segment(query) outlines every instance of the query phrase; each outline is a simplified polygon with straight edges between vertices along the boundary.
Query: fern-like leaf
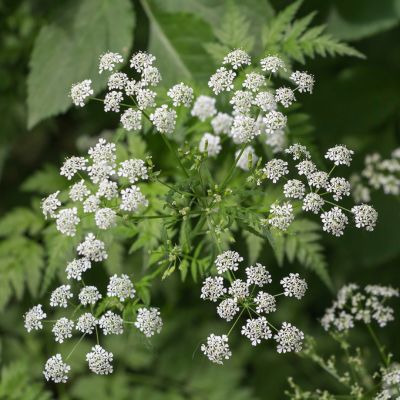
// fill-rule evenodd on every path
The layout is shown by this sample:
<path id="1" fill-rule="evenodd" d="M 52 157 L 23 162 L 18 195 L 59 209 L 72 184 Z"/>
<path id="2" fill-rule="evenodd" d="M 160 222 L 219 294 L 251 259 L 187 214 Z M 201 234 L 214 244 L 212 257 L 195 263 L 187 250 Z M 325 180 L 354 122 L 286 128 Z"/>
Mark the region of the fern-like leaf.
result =
<path id="1" fill-rule="evenodd" d="M 316 273 L 323 282 L 327 285 L 329 289 L 332 289 L 332 282 L 328 272 L 327 263 L 320 240 L 321 240 L 320 227 L 318 223 L 305 219 L 294 220 L 287 235 L 281 235 L 277 241 L 281 243 L 282 257 L 280 261 L 282 263 L 285 257 L 292 263 L 297 260 L 300 264 Z"/>

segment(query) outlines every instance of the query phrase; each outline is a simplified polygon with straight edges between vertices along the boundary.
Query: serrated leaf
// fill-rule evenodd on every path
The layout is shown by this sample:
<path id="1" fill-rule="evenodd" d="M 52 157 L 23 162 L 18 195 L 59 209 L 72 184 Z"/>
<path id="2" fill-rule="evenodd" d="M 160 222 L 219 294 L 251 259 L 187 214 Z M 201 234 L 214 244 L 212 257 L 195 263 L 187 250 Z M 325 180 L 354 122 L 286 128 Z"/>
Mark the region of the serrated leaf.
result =
<path id="1" fill-rule="evenodd" d="M 27 208 L 15 208 L 3 217 L 0 221 L 0 236 L 8 236 L 12 235 L 21 234 L 27 232 L 32 235 L 38 233 L 44 224 L 44 220 L 42 216 Z"/>
<path id="2" fill-rule="evenodd" d="M 53 20 L 54 22 L 43 27 L 36 38 L 30 62 L 30 71 L 28 79 L 28 129 L 32 127 L 42 120 L 66 111 L 72 105 L 68 95 L 71 85 L 84 79 L 92 79 L 95 92 L 100 91 L 106 84 L 106 76 L 99 76 L 97 63 L 100 54 L 108 50 L 115 51 L 127 55 L 132 42 L 132 34 L 135 20 L 131 2 L 127 0 L 79 0 L 65 3 L 61 10 L 62 14 Z"/>
<path id="3" fill-rule="evenodd" d="M 41 274 L 44 264 L 44 252 L 42 247 L 32 240 L 19 235 L 17 236 L 12 236 L 1 242 L 0 247 L 0 293 L 0 309 L 4 307 L 13 293 L 18 299 L 22 298 L 26 286 L 33 297 L 37 295 L 40 282 Z"/>
<path id="4" fill-rule="evenodd" d="M 28 192 L 33 192 L 41 194 L 46 195 L 56 192 L 58 190 L 62 190 L 68 186 L 68 181 L 64 177 L 60 176 L 59 170 L 55 167 L 51 165 L 46 165 L 41 169 L 34 173 L 24 181 L 21 187 L 22 190 Z"/>

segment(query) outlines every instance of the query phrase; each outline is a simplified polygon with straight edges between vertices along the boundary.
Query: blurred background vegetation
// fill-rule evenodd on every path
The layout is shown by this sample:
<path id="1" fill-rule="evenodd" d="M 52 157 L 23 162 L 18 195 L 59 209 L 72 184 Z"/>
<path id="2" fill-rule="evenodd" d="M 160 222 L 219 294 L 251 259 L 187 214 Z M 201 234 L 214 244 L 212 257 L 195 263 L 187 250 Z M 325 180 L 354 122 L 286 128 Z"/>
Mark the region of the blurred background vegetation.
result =
<path id="1" fill-rule="evenodd" d="M 123 50 L 125 56 L 138 49 L 146 49 L 158 56 L 158 65 L 167 85 L 178 80 L 190 80 L 198 88 L 206 87 L 207 77 L 217 66 L 205 44 L 219 42 L 219 28 L 233 9 L 246 18 L 256 36 L 271 22 L 275 14 L 294 2 L 279 0 L 140 0 L 65 0 L 58 2 L 43 0 L 1 0 L 0 5 L 0 113 L 1 117 L 0 144 L 0 236 L 0 304 L 2 308 L 0 323 L 1 399 L 153 399 L 208 399 L 222 400 L 283 399 L 289 375 L 306 388 L 334 387 L 334 383 L 308 361 L 292 354 L 278 356 L 273 348 L 265 345 L 255 350 L 237 336 L 233 338 L 236 349 L 233 359 L 222 368 L 211 365 L 199 353 L 198 344 L 217 323 L 212 307 L 198 301 L 199 286 L 189 280 L 182 284 L 175 276 L 152 288 L 154 303 L 161 305 L 166 323 L 162 336 L 149 342 L 131 332 L 126 338 L 108 338 L 116 360 L 115 374 L 108 378 L 88 375 L 79 355 L 75 353 L 71 360 L 74 376 L 67 385 L 46 385 L 41 375 L 43 361 L 56 351 L 49 334 L 27 336 L 23 328 L 22 315 L 33 302 L 39 302 L 44 292 L 41 278 L 46 277 L 47 287 L 57 284 L 56 270 L 63 267 L 61 260 L 44 256 L 42 244 L 54 246 L 49 238 L 39 234 L 45 224 L 36 210 L 41 197 L 63 185 L 55 172 L 65 156 L 78 153 L 94 136 L 117 129 L 118 121 L 114 115 L 106 115 L 98 105 L 91 104 L 81 110 L 71 109 L 67 94 L 71 84 L 95 73 L 98 55 L 105 50 Z M 314 74 L 317 81 L 313 96 L 303 97 L 302 111 L 310 116 L 312 140 L 322 152 L 334 144 L 344 143 L 357 152 L 352 169 L 361 170 L 365 154 L 375 151 L 387 156 L 400 142 L 400 0 L 346 0 L 305 0 L 296 14 L 300 18 L 316 12 L 312 25 L 326 24 L 326 31 L 337 39 L 347 41 L 366 57 L 336 56 L 308 58 L 305 69 Z M 362 284 L 399 284 L 398 273 L 400 254 L 399 237 L 400 211 L 398 198 L 376 194 L 373 201 L 380 215 L 379 227 L 372 234 L 349 230 L 342 239 L 324 237 L 326 260 L 335 288 L 352 281 Z M 317 322 L 333 296 L 315 275 L 308 274 L 309 291 L 304 301 L 285 305 L 280 310 L 280 320 L 290 319 L 307 334 L 315 337 L 320 348 L 328 352 L 331 343 Z M 386 345 L 399 356 L 398 322 L 380 332 Z M 273 270 L 279 268 L 268 246 L 260 249 L 260 258 Z M 359 331 L 354 338 L 368 353 L 369 339 Z M 10 247 L 10 236 L 24 244 L 24 252 Z M 157 154 L 157 143 L 150 144 L 156 164 L 162 156 Z M 296 269 L 298 265 L 285 262 L 282 268 Z M 105 84 L 100 78 L 94 85 L 99 91 Z M 111 261 L 121 263 L 121 254 L 115 254 Z M 7 219 L 14 211 L 23 209 L 12 219 Z M 45 274 L 50 264 L 53 272 Z M 377 361 L 371 353 L 371 364 Z"/>

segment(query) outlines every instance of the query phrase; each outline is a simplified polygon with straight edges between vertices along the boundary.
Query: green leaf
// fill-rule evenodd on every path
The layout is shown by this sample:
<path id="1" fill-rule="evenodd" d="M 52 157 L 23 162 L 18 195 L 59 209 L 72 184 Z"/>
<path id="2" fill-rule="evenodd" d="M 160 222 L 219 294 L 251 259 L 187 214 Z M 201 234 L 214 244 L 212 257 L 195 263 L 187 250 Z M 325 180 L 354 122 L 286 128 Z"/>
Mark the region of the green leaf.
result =
<path id="1" fill-rule="evenodd" d="M 22 190 L 28 192 L 33 192 L 45 195 L 47 195 L 63 189 L 68 186 L 68 181 L 64 177 L 60 176 L 59 171 L 57 168 L 51 165 L 47 165 L 42 169 L 37 171 L 24 181 L 21 187 Z"/>
<path id="2" fill-rule="evenodd" d="M 146 0 L 140 0 L 150 22 L 150 28 L 149 51 L 157 57 L 164 84 L 171 85 L 177 82 L 191 80 L 206 81 L 214 68 L 209 56 L 203 47 L 203 43 L 209 42 L 214 39 L 211 28 L 208 24 L 198 17 L 192 14 L 174 13 L 165 13 L 152 6 L 154 2 L 150 2 Z"/>
<path id="3" fill-rule="evenodd" d="M 263 42 L 265 46 L 266 53 L 277 53 L 289 62 L 296 61 L 304 64 L 307 57 L 313 58 L 317 55 L 324 57 L 328 56 L 343 55 L 364 58 L 364 55 L 350 46 L 335 39 L 330 34 L 324 33 L 325 26 L 308 27 L 316 13 L 311 13 L 300 19 L 294 20 L 295 15 L 303 1 L 299 0 L 290 5 L 275 17 L 265 28 L 263 34 Z"/>
<path id="4" fill-rule="evenodd" d="M 53 19 L 53 23 L 43 26 L 35 41 L 30 63 L 30 71 L 28 79 L 28 128 L 31 128 L 44 119 L 66 111 L 72 105 L 68 95 L 71 85 L 84 79 L 92 79 L 95 92 L 99 92 L 105 85 L 107 77 L 98 75 L 98 59 L 100 54 L 108 50 L 119 52 L 127 56 L 132 42 L 132 35 L 135 19 L 130 0 L 77 0 L 65 3 L 61 10 L 61 14 Z"/>
<path id="5" fill-rule="evenodd" d="M 44 224 L 44 219 L 42 215 L 36 213 L 30 209 L 26 208 L 15 208 L 3 217 L 0 221 L 0 236 L 8 236 L 18 234 L 22 234 L 26 232 L 32 235 L 36 234 L 40 231 Z"/>
<path id="6" fill-rule="evenodd" d="M 331 289 L 333 287 L 331 279 L 328 272 L 327 263 L 325 256 L 323 252 L 323 247 L 320 242 L 321 238 L 320 229 L 320 225 L 315 222 L 305 219 L 298 219 L 292 223 L 289 234 L 285 236 L 285 240 L 284 245 L 285 253 L 289 261 L 292 262 L 296 259 L 300 264 L 316 273 L 323 282 Z"/>
<path id="7" fill-rule="evenodd" d="M 34 241 L 22 236 L 13 236 L 1 242 L 0 247 L 0 309 L 4 308 L 11 297 L 13 293 L 20 301 L 27 286 L 32 296 L 37 296 L 41 277 L 41 272 L 44 266 L 44 252 L 42 247 Z"/>
<path id="8" fill-rule="evenodd" d="M 74 258 L 76 245 L 79 243 L 80 239 L 79 235 L 72 237 L 62 235 L 56 232 L 54 225 L 45 231 L 45 242 L 47 257 L 47 263 L 41 288 L 41 292 L 42 296 L 46 292 L 53 281 L 57 273 L 62 269 L 64 270 L 68 262 Z"/>

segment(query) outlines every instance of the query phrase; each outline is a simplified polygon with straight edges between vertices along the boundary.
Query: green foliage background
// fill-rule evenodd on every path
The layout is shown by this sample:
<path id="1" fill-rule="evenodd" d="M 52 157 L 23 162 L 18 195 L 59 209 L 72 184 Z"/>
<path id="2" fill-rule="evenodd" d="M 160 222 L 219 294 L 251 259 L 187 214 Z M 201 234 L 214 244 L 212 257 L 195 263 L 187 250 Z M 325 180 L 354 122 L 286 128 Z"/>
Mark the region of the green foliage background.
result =
<path id="1" fill-rule="evenodd" d="M 271 0 L 67 0 L 60 2 L 41 0 L 5 0 L 0 3 L 0 127 L 0 308 L 1 360 L 0 399 L 25 400 L 66 399 L 194 399 L 226 400 L 283 399 L 289 375 L 306 388 L 324 387 L 335 389 L 335 384 L 308 361 L 294 355 L 278 355 L 268 344 L 255 351 L 238 337 L 232 337 L 236 348 L 233 360 L 222 368 L 211 365 L 198 352 L 199 341 L 217 324 L 212 307 L 198 301 L 199 286 L 191 278 L 182 283 L 178 274 L 153 284 L 151 293 L 155 303 L 161 306 L 166 324 L 162 335 L 149 343 L 132 332 L 122 338 L 108 338 L 116 360 L 116 373 L 110 377 L 89 376 L 81 360 L 85 345 L 70 359 L 75 376 L 66 386 L 45 385 L 41 373 L 43 361 L 57 350 L 49 333 L 27 336 L 23 328 L 22 315 L 33 302 L 43 301 L 45 293 L 55 286 L 77 240 L 56 236 L 51 228 L 46 227 L 38 208 L 40 198 L 66 185 L 56 171 L 65 156 L 77 153 L 95 135 L 118 128 L 116 116 L 106 115 L 98 105 L 90 104 L 82 110 L 71 109 L 67 94 L 71 84 L 89 76 L 96 77 L 98 54 L 108 49 L 127 55 L 140 48 L 156 54 L 165 86 L 180 81 L 190 82 L 199 92 L 223 55 L 232 47 L 241 47 L 257 55 L 277 51 L 314 74 L 317 80 L 314 95 L 303 98 L 302 115 L 293 134 L 320 152 L 337 143 L 344 143 L 356 151 L 354 170 L 360 170 L 365 153 L 377 150 L 385 155 L 400 144 L 400 1 L 347 0 L 305 0 L 301 7 L 299 2 Z M 373 234 L 350 230 L 342 239 L 321 236 L 317 228 L 310 220 L 293 227 L 297 234 L 281 244 L 277 259 L 267 244 L 250 229 L 235 244 L 252 261 L 260 259 L 273 270 L 280 268 L 292 271 L 299 269 L 309 279 L 309 291 L 303 302 L 289 304 L 280 309 L 280 319 L 292 320 L 307 334 L 315 337 L 320 348 L 329 352 L 331 344 L 317 321 L 332 300 L 332 293 L 345 283 L 353 281 L 363 284 L 379 283 L 400 286 L 398 271 L 400 256 L 400 211 L 398 199 L 376 195 L 373 200 L 380 214 L 379 226 Z M 118 240 L 110 250 L 110 259 L 104 267 L 110 274 L 130 268 L 140 277 L 145 259 L 135 253 L 127 259 Z M 383 341 L 398 359 L 400 347 L 397 339 L 400 326 L 398 322 L 381 331 Z M 156 163 L 166 168 L 174 162 L 162 156 L 155 140 L 147 143 Z M 157 225 L 148 224 L 141 229 L 140 243 L 150 242 L 159 233 Z M 362 332 L 356 332 L 355 341 L 371 354 L 371 365 L 376 365 L 377 359 Z M 93 84 L 98 93 L 105 87 L 104 79 L 98 78 Z M 139 140 L 130 145 L 138 152 L 144 144 Z M 143 297 L 151 295 L 145 283 L 141 289 Z M 316 275 L 301 268 L 305 265 L 316 271 Z M 352 47 L 342 44 L 340 40 L 350 41 Z M 289 5 L 284 14 L 275 15 Z"/>

